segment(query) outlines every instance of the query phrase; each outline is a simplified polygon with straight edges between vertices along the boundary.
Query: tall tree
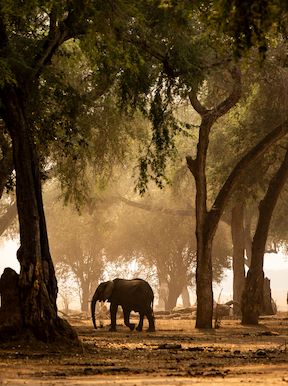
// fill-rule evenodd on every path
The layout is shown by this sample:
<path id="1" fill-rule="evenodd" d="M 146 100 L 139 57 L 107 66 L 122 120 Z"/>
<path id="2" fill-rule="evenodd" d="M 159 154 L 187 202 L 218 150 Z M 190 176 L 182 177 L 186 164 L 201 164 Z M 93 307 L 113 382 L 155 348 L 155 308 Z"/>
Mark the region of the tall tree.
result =
<path id="1" fill-rule="evenodd" d="M 265 249 L 271 218 L 279 196 L 288 176 L 288 151 L 287 151 L 279 168 L 271 180 L 266 193 L 259 205 L 259 216 L 255 234 L 253 239 L 252 246 L 251 263 L 247 274 L 241 307 L 242 309 L 242 324 L 258 324 L 258 320 L 263 302 L 263 293 L 264 277 L 263 266 Z"/>
<path id="2" fill-rule="evenodd" d="M 246 68 L 243 94 L 245 96 L 237 109 L 221 122 L 221 128 L 214 131 L 211 136 L 210 157 L 209 161 L 213 166 L 211 171 L 216 182 L 212 186 L 215 195 L 219 185 L 219 180 L 224 181 L 226 171 L 233 166 L 236 157 L 241 157 L 249 143 L 255 143 L 255 138 L 265 135 L 268 125 L 274 126 L 287 118 L 287 108 L 285 103 L 287 92 L 287 72 L 283 65 L 283 47 L 281 42 L 277 47 L 267 53 L 265 62 L 263 62 L 261 68 L 256 72 L 254 67 Z M 251 258 L 252 233 L 256 227 L 257 213 L 257 207 L 274 173 L 274 165 L 280 162 L 278 155 L 282 153 L 278 146 L 273 148 L 263 157 L 257 161 L 257 168 L 253 162 L 248 171 L 242 178 L 226 210 L 225 218 L 229 220 L 228 213 L 231 207 L 231 225 L 233 240 L 233 256 L 234 300 L 240 303 L 245 281 L 245 263 L 249 269 Z M 267 312 L 264 307 L 262 312 Z M 266 304 L 270 304 L 267 298 Z M 253 126 L 254 130 L 249 129 Z"/>
<path id="3" fill-rule="evenodd" d="M 57 286 L 54 269 L 50 253 L 42 198 L 39 148 L 44 131 L 39 130 L 37 114 L 42 112 L 36 101 L 42 100 L 38 96 L 42 85 L 47 81 L 46 70 L 59 48 L 68 40 L 80 36 L 93 29 L 91 21 L 95 27 L 97 10 L 93 2 L 87 1 L 84 6 L 77 1 L 73 1 L 66 4 L 60 4 L 48 0 L 43 2 L 29 1 L 21 4 L 17 1 L 12 1 L 7 4 L 1 3 L 0 7 L 1 55 L 1 86 L 0 90 L 1 106 L 1 117 L 5 124 L 5 128 L 11 137 L 13 152 L 13 161 L 16 174 L 16 191 L 21 243 L 17 256 L 21 267 L 19 281 L 21 304 L 22 327 L 33 332 L 36 337 L 43 340 L 49 340 L 59 337 L 77 337 L 69 325 L 58 317 L 56 304 Z M 47 135 L 50 128 L 46 128 Z"/>

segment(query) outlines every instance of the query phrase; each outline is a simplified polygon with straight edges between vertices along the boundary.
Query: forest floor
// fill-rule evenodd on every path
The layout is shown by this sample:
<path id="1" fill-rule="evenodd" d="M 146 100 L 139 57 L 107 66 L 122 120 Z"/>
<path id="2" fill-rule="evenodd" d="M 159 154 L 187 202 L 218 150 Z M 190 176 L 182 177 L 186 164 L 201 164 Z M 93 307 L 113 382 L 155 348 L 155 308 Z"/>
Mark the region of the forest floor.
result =
<path id="1" fill-rule="evenodd" d="M 242 326 L 238 320 L 222 320 L 220 328 L 206 331 L 195 330 L 195 319 L 156 319 L 157 332 L 153 333 L 130 331 L 118 320 L 119 325 L 117 333 L 108 332 L 108 320 L 105 328 L 95 330 L 90 320 L 82 318 L 72 318 L 68 321 L 75 327 L 82 343 L 81 347 L 68 349 L 64 346 L 47 346 L 43 344 L 22 344 L 0 343 L 0 384 L 11 385 L 103 385 L 107 386 L 118 385 L 132 386 L 147 385 L 223 385 L 249 385 L 253 384 L 276 385 L 288 385 L 288 315 L 283 313 L 277 316 L 262 318 L 258 327 Z"/>

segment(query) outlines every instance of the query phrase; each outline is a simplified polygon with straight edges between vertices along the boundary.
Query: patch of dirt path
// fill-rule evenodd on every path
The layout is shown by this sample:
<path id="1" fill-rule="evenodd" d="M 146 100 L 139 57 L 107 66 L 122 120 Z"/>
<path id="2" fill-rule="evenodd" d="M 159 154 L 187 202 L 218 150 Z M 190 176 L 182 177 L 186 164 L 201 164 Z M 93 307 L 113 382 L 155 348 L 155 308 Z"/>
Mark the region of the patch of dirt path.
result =
<path id="1" fill-rule="evenodd" d="M 145 385 L 204 385 L 208 384 L 243 385 L 259 384 L 274 385 L 288 385 L 288 318 L 282 317 L 264 318 L 258 327 L 242 326 L 238 320 L 224 320 L 218 330 L 201 331 L 194 329 L 195 321 L 190 319 L 174 320 L 156 319 L 156 333 L 146 333 L 130 332 L 127 328 L 121 325 L 116 333 L 108 332 L 108 327 L 94 331 L 90 320 L 69 320 L 75 327 L 83 344 L 82 348 L 69 349 L 57 346 L 9 344 L 0 343 L 0 384 L 13 385 L 114 385 L 136 386 Z"/>

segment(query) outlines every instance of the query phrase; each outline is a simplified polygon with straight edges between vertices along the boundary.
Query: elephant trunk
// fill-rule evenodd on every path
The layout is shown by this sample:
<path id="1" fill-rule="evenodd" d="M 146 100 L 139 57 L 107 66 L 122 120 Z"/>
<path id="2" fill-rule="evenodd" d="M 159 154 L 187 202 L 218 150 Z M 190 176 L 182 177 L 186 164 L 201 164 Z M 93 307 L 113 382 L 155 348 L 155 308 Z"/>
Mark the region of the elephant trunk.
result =
<path id="1" fill-rule="evenodd" d="M 95 311 L 97 299 L 98 298 L 94 295 L 91 302 L 91 311 L 92 321 L 95 329 L 97 329 L 95 315 Z"/>

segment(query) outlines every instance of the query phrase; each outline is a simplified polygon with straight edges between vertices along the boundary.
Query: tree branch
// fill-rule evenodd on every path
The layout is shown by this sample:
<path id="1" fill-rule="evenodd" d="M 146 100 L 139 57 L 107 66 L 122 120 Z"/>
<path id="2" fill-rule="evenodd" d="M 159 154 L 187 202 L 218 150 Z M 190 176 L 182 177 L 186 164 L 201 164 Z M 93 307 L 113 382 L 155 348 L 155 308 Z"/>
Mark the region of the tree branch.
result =
<path id="1" fill-rule="evenodd" d="M 140 209 L 152 212 L 162 212 L 160 213 L 176 216 L 185 216 L 189 217 L 194 215 L 195 214 L 195 210 L 194 208 L 184 209 L 172 209 L 160 207 L 155 206 L 150 204 L 137 202 L 132 200 L 126 199 L 125 197 L 118 195 L 120 196 L 112 196 L 108 198 L 104 199 L 104 203 L 103 200 L 100 205 L 106 204 L 111 205 L 120 201 L 130 206 Z M 89 205 L 90 209 L 90 213 L 92 213 L 96 206 L 96 204 L 95 200 L 91 199 Z"/>
<path id="2" fill-rule="evenodd" d="M 255 258 L 256 255 L 260 255 L 264 256 L 266 242 L 268 234 L 271 218 L 279 196 L 282 189 L 287 179 L 288 175 L 288 150 L 287 150 L 284 158 L 278 170 L 271 180 L 268 187 L 267 191 L 263 199 L 259 204 L 259 216 L 255 234 L 253 239 L 252 248 L 252 258 Z M 255 254 L 255 250 L 257 251 Z"/>
<path id="3" fill-rule="evenodd" d="M 250 164 L 264 154 L 267 149 L 277 141 L 288 133 L 288 120 L 278 126 L 273 130 L 269 133 L 244 156 L 242 158 L 236 165 L 232 171 L 224 184 L 219 192 L 209 213 L 208 212 L 209 219 L 209 223 L 211 220 L 211 229 L 217 224 L 224 210 L 225 205 L 227 201 L 230 197 L 234 188 L 242 175 Z"/>
<path id="4" fill-rule="evenodd" d="M 162 214 L 166 214 L 176 216 L 187 216 L 189 217 L 194 215 L 195 214 L 195 210 L 194 208 L 188 209 L 174 209 L 159 207 L 154 206 L 149 204 L 145 204 L 129 200 L 121 196 L 119 196 L 119 200 L 130 206 L 136 207 L 147 211 L 156 212 L 161 212 Z"/>
<path id="5" fill-rule="evenodd" d="M 51 13 L 50 11 L 49 17 L 50 21 L 49 28 L 49 35 L 48 35 L 51 40 L 54 36 L 55 36 L 57 27 L 57 12 L 55 6 L 52 6 Z"/>
<path id="6" fill-rule="evenodd" d="M 35 68 L 34 74 L 35 78 L 39 77 L 46 65 L 49 64 L 53 56 L 58 48 L 67 40 L 72 37 L 68 29 L 66 28 L 59 28 L 55 28 L 53 39 L 50 33 L 45 40 L 41 42 L 41 47 L 38 54 L 35 58 L 33 65 L 34 70 Z"/>
<path id="7" fill-rule="evenodd" d="M 192 91 L 190 91 L 188 95 L 190 102 L 195 111 L 202 117 L 208 113 L 210 111 L 204 107 L 200 102 L 197 97 L 196 92 Z"/>
<path id="8" fill-rule="evenodd" d="M 215 120 L 224 115 L 238 102 L 241 96 L 242 87 L 241 86 L 241 72 L 239 68 L 239 67 L 234 66 L 230 72 L 233 80 L 234 80 L 233 88 L 231 93 L 230 94 L 226 99 L 213 109 L 211 110 L 211 114 L 213 114 L 215 118 Z"/>
<path id="9" fill-rule="evenodd" d="M 208 114 L 212 117 L 212 121 L 216 121 L 220 117 L 227 113 L 239 100 L 241 95 L 241 72 L 239 67 L 234 66 L 230 72 L 233 80 L 234 79 L 233 88 L 229 96 L 222 102 L 218 105 L 212 109 L 207 109 L 202 105 L 198 99 L 195 91 L 189 92 L 188 96 L 191 104 L 195 111 L 202 117 Z"/>
<path id="10" fill-rule="evenodd" d="M 39 76 L 47 64 L 49 64 L 53 56 L 58 48 L 66 41 L 81 34 L 84 34 L 88 25 L 85 19 L 85 12 L 89 12 L 82 5 L 74 4 L 74 8 L 69 11 L 67 17 L 63 20 L 58 22 L 58 27 L 57 24 L 57 15 L 55 9 L 52 8 L 51 12 L 49 16 L 50 18 L 49 31 L 48 35 L 45 39 L 40 42 L 38 55 L 36 55 L 33 66 L 35 69 L 34 75 L 37 77 Z"/>

